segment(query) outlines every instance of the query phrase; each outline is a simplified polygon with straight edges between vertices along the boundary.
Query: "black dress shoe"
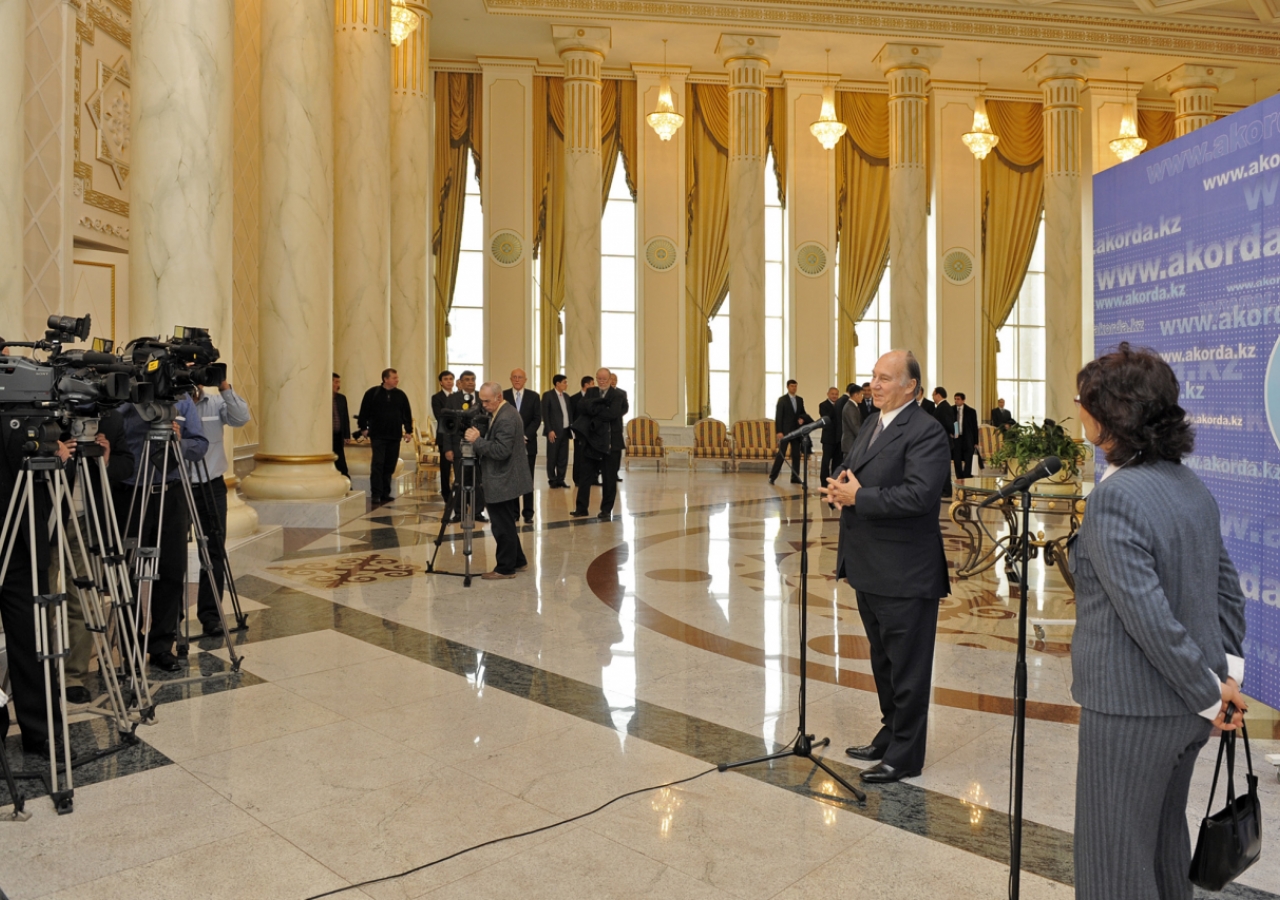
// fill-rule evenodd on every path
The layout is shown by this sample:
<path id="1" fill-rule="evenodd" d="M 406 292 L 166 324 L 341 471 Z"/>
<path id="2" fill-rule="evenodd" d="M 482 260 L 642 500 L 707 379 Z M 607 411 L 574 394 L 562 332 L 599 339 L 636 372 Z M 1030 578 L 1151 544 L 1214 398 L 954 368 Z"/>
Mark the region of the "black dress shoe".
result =
<path id="1" fill-rule="evenodd" d="M 489 519 L 485 516 L 483 514 L 475 515 L 475 523 L 488 523 Z"/>
<path id="2" fill-rule="evenodd" d="M 921 774 L 920 770 L 909 772 L 902 769 L 898 769 L 881 762 L 875 766 L 862 772 L 860 776 L 864 782 L 873 783 L 889 783 L 896 782 L 904 778 L 915 777 Z"/>
<path id="3" fill-rule="evenodd" d="M 92 697 L 88 689 L 82 686 L 68 686 L 66 689 L 66 695 L 68 703 L 80 705 L 87 704 L 92 701 Z"/>
<path id="4" fill-rule="evenodd" d="M 804 484 L 803 480 L 799 478 L 794 477 L 790 479 L 790 484 L 802 485 Z"/>
<path id="5" fill-rule="evenodd" d="M 164 672 L 175 673 L 181 670 L 181 665 L 174 654 L 167 652 L 151 653 L 150 658 L 150 665 Z"/>
<path id="6" fill-rule="evenodd" d="M 590 513 L 586 511 L 572 510 L 569 515 L 574 518 L 580 518 L 587 517 Z"/>
<path id="7" fill-rule="evenodd" d="M 855 759 L 867 761 L 877 761 L 883 758 L 885 751 L 872 744 L 867 745 L 850 747 L 845 750 L 846 755 Z"/>
<path id="8" fill-rule="evenodd" d="M 23 752 L 32 755 L 37 755 L 48 756 L 50 749 L 48 737 L 41 737 L 29 739 L 24 735 L 21 743 Z"/>
<path id="9" fill-rule="evenodd" d="M 611 521 L 612 517 L 612 514 L 608 512 L 600 512 L 598 515 L 598 519 L 601 521 Z"/>
<path id="10" fill-rule="evenodd" d="M 773 476 L 769 478 L 769 483 L 770 485 L 774 485 L 776 480 Z"/>
<path id="11" fill-rule="evenodd" d="M 531 514 L 523 517 L 524 524 L 533 524 L 534 520 L 534 516 Z"/>
<path id="12" fill-rule="evenodd" d="M 214 624 L 204 626 L 203 633 L 204 637 L 216 638 L 224 636 L 225 632 L 223 626 L 219 623 L 212 623 Z"/>

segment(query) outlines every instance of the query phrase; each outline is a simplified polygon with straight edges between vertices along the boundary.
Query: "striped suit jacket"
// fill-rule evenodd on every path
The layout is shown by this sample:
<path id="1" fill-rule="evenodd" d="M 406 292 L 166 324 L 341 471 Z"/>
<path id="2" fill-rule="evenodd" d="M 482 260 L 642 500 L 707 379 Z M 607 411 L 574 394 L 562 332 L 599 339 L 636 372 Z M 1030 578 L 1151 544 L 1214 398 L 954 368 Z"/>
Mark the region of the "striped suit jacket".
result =
<path id="1" fill-rule="evenodd" d="M 1221 700 L 1220 683 L 1228 677 L 1227 654 L 1241 656 L 1245 629 L 1244 600 L 1237 572 L 1222 542 L 1218 505 L 1198 476 L 1184 465 L 1163 461 L 1122 468 L 1099 484 L 1091 494 L 1082 526 L 1072 541 L 1069 565 L 1076 578 L 1077 623 L 1072 643 L 1073 697 L 1085 708 L 1112 715 L 1165 716 L 1197 714 Z"/>

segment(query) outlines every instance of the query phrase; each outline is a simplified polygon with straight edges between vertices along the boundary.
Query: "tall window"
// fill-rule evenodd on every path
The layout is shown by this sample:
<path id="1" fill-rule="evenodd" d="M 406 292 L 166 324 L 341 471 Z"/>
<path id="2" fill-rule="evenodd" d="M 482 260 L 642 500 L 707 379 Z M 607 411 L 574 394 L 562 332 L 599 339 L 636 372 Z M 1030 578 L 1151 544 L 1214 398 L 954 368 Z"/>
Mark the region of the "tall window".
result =
<path id="1" fill-rule="evenodd" d="M 466 368 L 476 372 L 478 385 L 484 382 L 484 229 L 479 187 L 475 174 L 473 161 L 468 153 L 461 241 L 453 304 L 449 316 L 450 334 L 446 341 L 449 369 L 457 375 Z"/>
<path id="2" fill-rule="evenodd" d="M 785 382 L 789 378 L 785 353 L 787 320 L 786 316 L 785 215 L 778 197 L 773 157 L 771 152 L 765 162 L 765 365 L 766 385 L 765 408 L 758 413 L 763 417 L 773 417 L 775 399 L 786 391 Z M 727 296 L 718 313 L 710 322 L 712 338 L 709 354 L 711 416 L 729 424 L 729 385 L 730 351 L 729 342 L 731 298 Z"/>
<path id="3" fill-rule="evenodd" d="M 855 382 L 859 384 L 871 381 L 871 374 L 875 363 L 882 354 L 892 349 L 890 333 L 890 266 L 886 266 L 883 276 L 872 301 L 863 317 L 857 325 L 858 345 L 855 351 Z"/>
<path id="4" fill-rule="evenodd" d="M 997 333 L 999 348 L 997 355 L 997 389 L 999 398 L 1003 398 L 1014 419 L 1025 424 L 1033 419 L 1038 422 L 1046 417 L 1045 400 L 1045 370 L 1046 336 L 1044 306 L 1044 232 L 1043 219 L 1020 294 L 1006 323 Z M 1051 413 L 1059 418 L 1074 414 L 1069 410 L 1055 410 Z M 990 406 L 994 408 L 996 398 L 991 398 Z"/>
<path id="5" fill-rule="evenodd" d="M 624 168 L 620 161 L 616 166 L 602 220 L 601 244 L 602 256 L 602 364 L 618 376 L 618 386 L 627 391 L 634 407 L 635 402 L 636 338 L 636 289 L 635 229 L 636 207 L 626 182 Z"/>

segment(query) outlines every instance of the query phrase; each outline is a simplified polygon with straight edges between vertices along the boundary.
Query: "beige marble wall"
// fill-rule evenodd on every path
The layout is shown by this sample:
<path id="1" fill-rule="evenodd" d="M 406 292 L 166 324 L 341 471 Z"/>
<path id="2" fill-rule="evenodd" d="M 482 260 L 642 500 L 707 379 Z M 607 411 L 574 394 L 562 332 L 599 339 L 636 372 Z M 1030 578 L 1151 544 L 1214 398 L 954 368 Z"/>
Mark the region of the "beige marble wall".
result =
<path id="1" fill-rule="evenodd" d="M 227 437 L 238 447 L 257 444 L 260 436 L 259 408 L 260 404 L 259 349 L 259 239 L 261 157 L 260 93 L 261 89 L 261 34 L 262 0 L 235 0 L 233 149 L 232 346 L 230 355 L 224 352 L 224 360 L 230 362 L 232 380 L 237 393 L 248 402 L 255 415 L 245 427 L 231 431 Z"/>
<path id="2" fill-rule="evenodd" d="M 337 0 L 334 34 L 334 257 L 333 280 L 334 364 L 355 404 L 366 389 L 380 383 L 380 372 L 390 364 L 390 266 L 391 188 L 390 165 L 391 46 L 389 40 L 389 0 Z"/>
<path id="3" fill-rule="evenodd" d="M 637 81 L 637 156 L 635 176 L 637 181 L 637 351 L 640 362 L 638 395 L 632 407 L 665 425 L 682 426 L 686 425 L 684 379 L 685 318 L 686 184 L 685 158 L 689 111 L 684 107 L 686 67 L 668 67 L 672 96 L 677 111 L 687 119 L 670 141 L 662 141 L 644 119 L 656 107 L 662 67 L 632 65 Z M 668 239 L 676 248 L 676 263 L 663 271 L 646 264 L 646 247 L 656 239 Z"/>
<path id="4" fill-rule="evenodd" d="M 891 342 L 895 348 L 911 350 L 926 370 L 929 357 L 929 290 L 928 185 L 926 169 L 927 105 L 929 69 L 941 55 L 941 47 L 908 43 L 891 43 L 884 46 L 875 58 L 889 82 L 890 150 L 890 262 Z M 934 377 L 925 370 L 924 380 Z"/>
<path id="5" fill-rule="evenodd" d="M 23 84 L 25 74 L 26 0 L 0 0 L 0 336 L 13 340 L 21 339 L 24 332 L 23 311 L 23 275 L 22 260 L 24 219 L 23 182 L 24 155 Z"/>
<path id="6" fill-rule="evenodd" d="M 242 484 L 246 496 L 259 499 L 325 500 L 343 497 L 350 483 L 333 468 L 330 411 L 331 404 L 333 261 L 333 146 L 334 0 L 262 0 L 260 327 L 262 341 L 259 368 L 263 383 L 274 388 L 263 392 L 260 414 L 261 439 L 254 472 Z"/>
<path id="7" fill-rule="evenodd" d="M 935 189 L 931 224 L 936 252 L 934 266 L 936 370 L 930 374 L 930 386 L 943 383 L 949 391 L 961 391 L 984 419 L 995 400 L 982 397 L 981 359 L 982 283 L 981 230 L 981 165 L 960 139 L 972 127 L 974 100 L 980 86 L 933 82 L 929 114 L 936 139 L 936 152 L 932 157 Z M 974 259 L 974 276 L 965 284 L 957 285 L 944 276 L 940 260 L 952 249 L 964 249 Z"/>
<path id="8" fill-rule="evenodd" d="M 428 307 L 429 183 L 432 170 L 428 67 L 431 13 L 423 7 L 416 8 L 420 24 L 392 53 L 392 85 L 390 123 L 391 161 L 391 275 L 390 298 L 391 336 L 390 357 L 400 376 L 400 388 L 407 393 L 416 421 L 422 425 L 430 420 L 429 398 L 434 380 L 428 374 Z"/>
<path id="9" fill-rule="evenodd" d="M 786 96 L 785 121 L 774 126 L 786 128 L 789 153 L 787 172 L 787 245 L 784 263 L 791 324 L 788 357 L 793 363 L 785 375 L 796 377 L 804 397 L 825 399 L 826 390 L 835 384 L 835 284 L 836 242 L 835 151 L 826 151 L 809 130 L 809 126 L 820 117 L 823 83 L 835 83 L 839 76 L 825 77 L 802 73 L 783 72 Z M 819 245 L 826 254 L 826 268 L 815 277 L 800 271 L 796 263 L 796 250 L 810 242 Z M 817 415 L 817 399 L 811 399 L 811 412 Z"/>
<path id="10" fill-rule="evenodd" d="M 233 0 L 208 0 L 199 4 L 177 4 L 163 0 L 135 0 L 132 117 L 133 126 L 130 219 L 130 310 L 133 327 L 147 334 L 170 334 L 176 324 L 207 327 L 222 351 L 230 351 L 231 333 L 232 220 Z"/>
<path id="11" fill-rule="evenodd" d="M 533 229 L 532 170 L 532 95 L 535 60 L 480 57 L 484 82 L 484 142 L 481 193 L 483 201 L 485 248 L 485 378 L 506 384 L 510 371 L 519 367 L 532 372 L 533 348 L 532 282 L 533 272 L 530 245 Z M 494 238 L 508 235 L 499 252 L 495 253 Z M 595 200 L 599 211 L 599 193 Z"/>

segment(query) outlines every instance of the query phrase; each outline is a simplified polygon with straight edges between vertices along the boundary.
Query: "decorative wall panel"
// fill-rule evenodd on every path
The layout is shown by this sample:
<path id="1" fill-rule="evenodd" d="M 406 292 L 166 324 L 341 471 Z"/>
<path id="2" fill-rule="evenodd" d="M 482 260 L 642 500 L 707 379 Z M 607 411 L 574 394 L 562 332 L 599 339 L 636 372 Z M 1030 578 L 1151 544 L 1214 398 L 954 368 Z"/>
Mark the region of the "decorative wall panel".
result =
<path id="1" fill-rule="evenodd" d="M 83 0 L 75 26 L 71 121 L 74 201 L 71 208 L 75 237 L 127 250 L 129 234 L 129 198 L 131 39 L 130 3 L 126 0 Z"/>

